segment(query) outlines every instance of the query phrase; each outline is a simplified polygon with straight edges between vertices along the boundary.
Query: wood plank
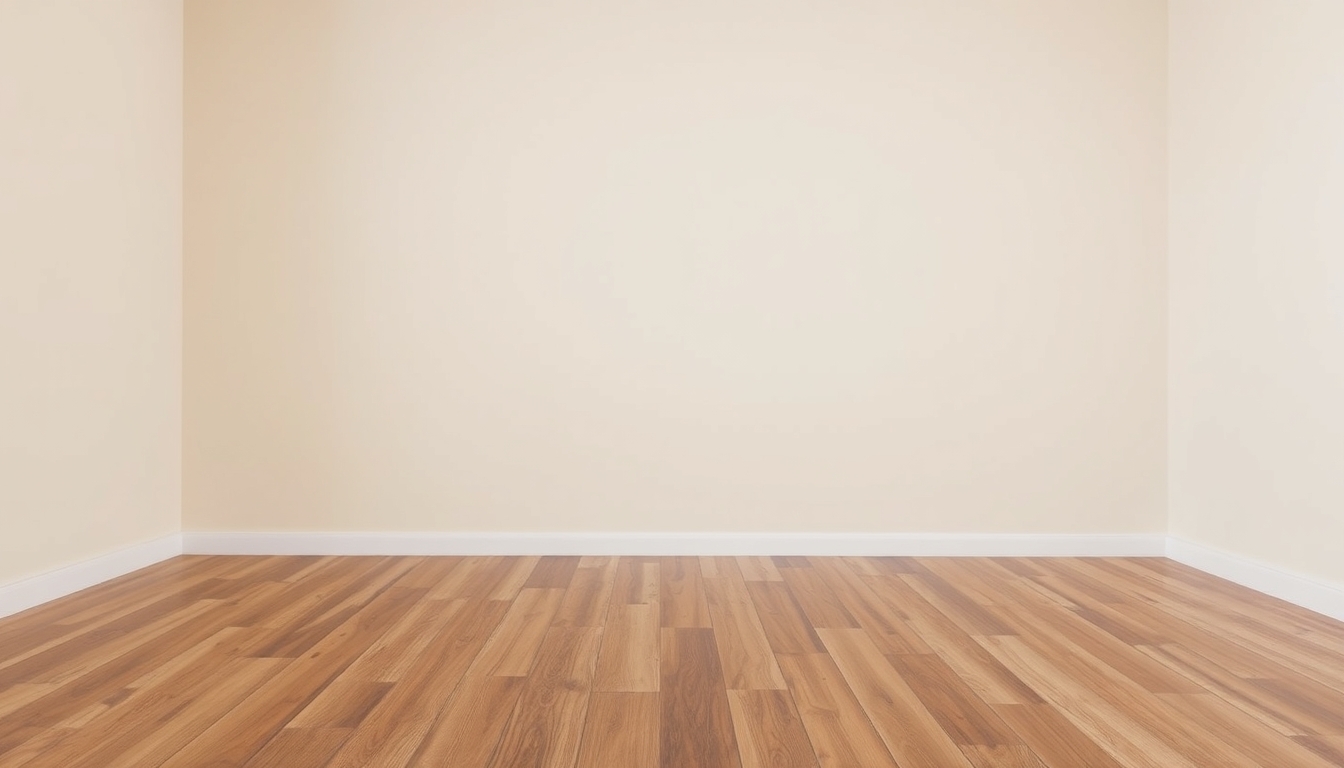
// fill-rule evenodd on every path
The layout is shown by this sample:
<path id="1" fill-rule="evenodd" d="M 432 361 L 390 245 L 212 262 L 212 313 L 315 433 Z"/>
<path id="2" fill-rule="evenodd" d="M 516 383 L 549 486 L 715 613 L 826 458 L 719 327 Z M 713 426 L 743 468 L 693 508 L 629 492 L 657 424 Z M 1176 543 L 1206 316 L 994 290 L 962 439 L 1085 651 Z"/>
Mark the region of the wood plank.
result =
<path id="1" fill-rule="evenodd" d="M 493 754 L 526 683 L 525 678 L 480 676 L 465 681 L 463 688 L 446 709 L 409 764 L 418 768 L 440 768 L 444 766 L 486 766 Z"/>
<path id="2" fill-rule="evenodd" d="M 1171 767 L 1194 768 L 1200 764 L 1180 752 L 1148 730 L 1145 723 L 1138 723 L 1097 692 L 1095 679 L 1075 680 L 1051 663 L 1027 646 L 1020 638 L 1001 636 L 981 638 L 981 642 L 1000 660 L 1034 688 L 1091 739 L 1124 765 L 1140 768 L 1155 763 Z"/>
<path id="3" fill-rule="evenodd" d="M 497 588 L 512 574 L 516 572 L 517 562 L 515 558 L 501 557 L 482 557 L 478 558 L 467 558 L 445 575 L 427 594 L 427 599 L 439 600 L 448 599 L 488 599 Z"/>
<path id="4" fill-rule="evenodd" d="M 897 768 L 897 764 L 830 656 L 820 653 L 779 656 L 779 661 L 820 768 Z"/>
<path id="5" fill-rule="evenodd" d="M 660 582 L 659 598 L 661 605 L 661 621 L 663 627 L 695 627 L 706 628 L 712 626 L 699 566 L 699 559 L 691 557 L 665 557 L 660 560 Z"/>
<path id="6" fill-rule="evenodd" d="M 434 557 L 406 558 L 414 564 L 395 582 L 395 586 L 429 590 L 439 583 L 466 558 L 456 556 L 432 556 Z M 332 558 L 319 558 L 316 562 L 296 574 L 291 580 L 302 580 L 314 569 Z"/>
<path id="7" fill-rule="evenodd" d="M 1344 640 L 1327 641 L 1323 644 L 1316 642 L 1321 635 L 1283 615 L 1279 610 L 1257 610 L 1257 602 L 1254 598 L 1230 605 L 1217 598 L 1230 588 L 1241 589 L 1219 579 L 1214 589 L 1204 589 L 1179 581 L 1175 588 L 1162 593 L 1173 595 L 1171 609 L 1185 622 L 1263 657 L 1279 667 L 1290 669 L 1296 674 L 1344 693 L 1344 665 L 1338 661 L 1344 654 Z M 1092 570 L 1104 576 L 1113 572 L 1088 564 L 1080 564 L 1077 568 Z"/>
<path id="8" fill-rule="evenodd" d="M 341 729 L 352 730 L 358 727 L 394 686 L 391 682 L 373 682 L 356 679 L 337 678 L 287 724 L 286 728 L 321 729 Z"/>
<path id="9" fill-rule="evenodd" d="M 785 683 L 777 665 L 757 612 L 735 562 L 727 560 L 718 571 L 719 577 L 704 580 L 716 640 L 727 688 L 731 690 L 755 690 L 784 689 Z"/>
<path id="10" fill-rule="evenodd" d="M 1064 716 L 1052 704 L 1003 704 L 994 706 L 995 710 L 1024 740 L 1049 768 L 1126 768 L 1119 761 Z"/>
<path id="11" fill-rule="evenodd" d="M 513 602 L 504 618 L 482 651 L 476 663 L 485 675 L 526 677 L 530 671 L 537 652 L 564 597 L 564 589 L 524 588 Z"/>
<path id="12" fill-rule="evenodd" d="M 660 716 L 659 695 L 655 692 L 595 692 L 591 694 L 581 751 L 577 763 L 577 768 L 611 768 L 619 766 L 654 766 L 659 764 Z"/>
<path id="13" fill-rule="evenodd" d="M 660 694 L 661 712 L 660 764 L 665 768 L 741 768 L 739 756 L 713 630 L 700 628 L 663 628 L 662 633 Z"/>
<path id="14" fill-rule="evenodd" d="M 173 696 L 172 690 L 157 690 L 126 716 L 96 724 L 94 729 L 80 732 L 79 741 L 71 740 L 61 746 L 71 748 L 71 761 L 60 763 L 72 768 L 130 768 L 161 765 L 217 721 L 221 715 L 254 694 L 260 686 L 277 675 L 288 663 L 281 660 L 248 658 L 231 661 L 221 666 L 219 676 L 207 690 L 184 701 Z M 49 751 L 47 759 L 63 759 L 61 755 Z M 151 728 L 154 738 L 145 738 L 146 729 Z M 117 726 L 104 729 L 103 723 Z"/>
<path id="15" fill-rule="evenodd" d="M 905 765 L 931 765 L 969 767 L 966 758 L 909 686 L 862 630 L 836 629 L 819 629 L 819 634 L 850 688 L 873 723 L 888 749 L 898 762 Z"/>
<path id="16" fill-rule="evenodd" d="M 907 684 L 953 742 L 962 747 L 976 745 L 988 747 L 1022 745 L 1022 739 L 974 691 L 946 662 L 936 655 L 918 655 L 896 656 L 886 656 L 896 672 Z"/>
<path id="17" fill-rule="evenodd" d="M 791 696 L 787 691 L 773 690 L 730 690 L 728 694 L 731 713 L 743 768 L 817 768 L 818 762 Z"/>
<path id="18" fill-rule="evenodd" d="M 908 575 L 900 577 L 918 594 L 972 637 L 1015 634 L 1015 630 L 1003 623 L 999 617 L 961 592 L 941 578 L 929 571 L 922 574 Z"/>
<path id="19" fill-rule="evenodd" d="M 1020 745 L 998 746 L 965 745 L 960 748 L 968 762 L 975 768 L 1047 768 L 1029 747 Z"/>
<path id="20" fill-rule="evenodd" d="M 990 704 L 1029 704 L 1042 702 L 1040 695 L 990 653 L 950 622 L 920 619 L 909 622 L 930 647 L 936 649 L 940 655 L 981 699 Z"/>
<path id="21" fill-rule="evenodd" d="M 529 588 L 557 588 L 564 589 L 569 587 L 579 564 L 580 557 L 556 556 L 541 557 L 527 581 L 525 586 Z"/>
<path id="22" fill-rule="evenodd" d="M 880 597 L 874 593 L 870 585 L 854 570 L 838 560 L 826 559 L 818 562 L 814 567 L 827 577 L 826 584 L 838 600 L 885 654 L 925 654 L 933 652 L 914 629 L 900 617 L 886 607 Z"/>
<path id="23" fill-rule="evenodd" d="M 370 646 L 343 674 L 353 679 L 382 682 L 397 682 L 405 676 L 407 669 L 468 603 L 464 600 L 434 600 L 424 599 L 419 602 Z"/>
<path id="24" fill-rule="evenodd" d="M 1089 653 L 1071 644 L 1058 642 L 1053 637 L 1043 634 L 1030 634 L 1020 637 L 1021 644 L 1050 659 L 1055 666 L 1072 680 L 1098 691 L 1106 691 L 1106 704 L 1122 711 L 1126 717 L 1143 727 L 1145 732 L 1199 763 L 1251 768 L 1256 764 L 1239 751 L 1229 748 L 1226 739 L 1215 731 L 1205 730 L 1167 702 L 1121 674 Z"/>
<path id="25" fill-rule="evenodd" d="M 1159 696 L 1180 716 L 1224 740 L 1230 748 L 1242 754 L 1259 765 L 1291 765 L 1295 768 L 1327 768 L 1333 764 L 1291 739 L 1277 738 L 1278 734 L 1269 726 L 1220 697 L 1209 692 L 1195 695 L 1163 694 Z"/>
<path id="26" fill-rule="evenodd" d="M 822 652 L 824 648 L 815 630 L 803 612 L 786 583 L 780 582 L 747 582 L 747 588 L 771 648 L 778 654 L 800 654 Z"/>
<path id="27" fill-rule="evenodd" d="M 899 576 L 906 574 L 918 574 L 927 572 L 915 557 L 898 557 L 869 557 L 864 559 L 878 571 L 884 575 Z"/>
<path id="28" fill-rule="evenodd" d="M 554 626 L 600 627 L 604 624 L 614 584 L 616 563 L 613 559 L 609 564 L 601 568 L 583 567 L 576 569 L 575 574 L 554 619 Z"/>
<path id="29" fill-rule="evenodd" d="M 1344 766 L 1344 737 L 1332 736 L 1316 736 L 1300 736 L 1294 737 L 1294 742 L 1305 748 L 1329 764 L 1335 766 Z"/>
<path id="30" fill-rule="evenodd" d="M 1299 721 L 1295 714 L 1277 711 L 1259 696 L 1252 683 L 1236 675 L 1216 664 L 1175 644 L 1168 644 L 1158 647 L 1143 646 L 1139 649 L 1201 685 L 1204 689 L 1222 697 L 1237 707 L 1282 735 L 1290 736 L 1315 732 L 1312 726 Z"/>
<path id="31" fill-rule="evenodd" d="M 552 586 L 545 584 L 536 584 L 538 566 L 543 558 L 532 556 L 507 558 L 509 565 L 504 576 L 496 585 L 490 595 L 490 599 L 511 601 L 515 599 L 523 587 Z M 543 575 L 540 581 L 545 581 L 548 575 Z M 561 584 L 555 586 L 564 587 L 568 584 Z"/>
<path id="32" fill-rule="evenodd" d="M 160 636 L 157 643 L 141 646 L 121 656 L 112 658 L 81 678 L 57 687 L 48 694 L 0 717 L 0 755 L 35 736 L 45 729 L 54 727 L 96 701 L 114 696 L 150 670 L 190 651 L 228 626 L 234 626 L 256 611 L 276 610 L 285 587 L 272 583 L 260 583 L 196 621 L 187 623 L 171 634 Z"/>
<path id="33" fill-rule="evenodd" d="M 748 581 L 783 581 L 783 577 L 770 558 L 757 556 L 740 556 L 735 559 L 744 578 Z"/>
<path id="34" fill-rule="evenodd" d="M 409 763 L 447 707 L 461 696 L 462 680 L 479 652 L 502 620 L 509 605 L 500 601 L 471 600 L 455 613 L 406 666 L 403 676 L 363 720 L 360 727 L 331 761 L 328 768 L 401 768 Z M 488 690 L 505 696 L 520 689 L 496 687 Z"/>
<path id="35" fill-rule="evenodd" d="M 310 729 L 285 729 L 275 736 L 257 755 L 247 762 L 245 768 L 299 768 L 303 766 L 324 766 L 350 736 L 352 729 L 326 728 Z"/>
<path id="36" fill-rule="evenodd" d="M 595 684 L 596 690 L 607 692 L 655 692 L 659 689 L 660 671 L 661 639 L 657 606 L 648 604 L 614 603 L 610 606 L 604 640 L 599 656 Z"/>
<path id="37" fill-rule="evenodd" d="M 1022 634 L 1049 642 L 1064 652 L 1081 652 L 1103 663 L 1121 675 L 1153 693 L 1199 693 L 1202 689 L 1190 680 L 1158 662 L 1134 647 L 1085 620 L 1079 621 L 1081 614 L 1077 611 L 1070 611 L 1027 590 L 1016 592 L 1013 611 L 1004 611 L 1001 620 Z"/>
<path id="38" fill-rule="evenodd" d="M 781 571 L 785 582 L 813 628 L 858 628 L 859 624 L 839 600 L 834 589 L 826 583 L 825 578 L 816 568 L 786 568 Z"/>
<path id="39" fill-rule="evenodd" d="M 180 751 L 163 763 L 164 768 L 202 768 L 243 764 L 313 698 L 323 687 L 371 644 L 386 625 L 393 623 L 424 595 L 423 591 L 392 588 L 381 593 L 345 623 L 317 644 L 311 654 L 290 664 Z"/>
<path id="40" fill-rule="evenodd" d="M 554 627 L 548 633 L 539 652 L 535 670 L 531 674 L 490 762 L 492 768 L 511 768 L 515 766 L 535 766 L 539 768 L 571 768 L 577 758 L 602 630 L 598 628 L 576 627 Z"/>
<path id="41" fill-rule="evenodd" d="M 660 602 L 659 595 L 661 576 L 661 567 L 658 561 L 647 561 L 640 558 L 620 557 L 617 565 L 616 580 L 611 601 L 623 603 L 656 604 Z"/>

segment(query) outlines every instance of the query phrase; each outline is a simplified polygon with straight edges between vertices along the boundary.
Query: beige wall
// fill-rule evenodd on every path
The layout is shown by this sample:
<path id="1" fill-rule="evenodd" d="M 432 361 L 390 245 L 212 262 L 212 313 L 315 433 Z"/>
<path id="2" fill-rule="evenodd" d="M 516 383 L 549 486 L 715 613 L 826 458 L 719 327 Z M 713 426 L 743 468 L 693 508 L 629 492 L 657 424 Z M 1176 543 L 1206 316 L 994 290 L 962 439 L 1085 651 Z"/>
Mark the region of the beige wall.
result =
<path id="1" fill-rule="evenodd" d="M 185 526 L 188 530 L 337 530 L 1159 532 L 1165 531 L 1166 5 L 1158 0 L 769 3 L 741 0 L 642 3 L 386 0 L 188 0 L 186 13 Z"/>
<path id="2" fill-rule="evenodd" d="M 10 0 L 0 3 L 0 352 L 0 585 L 180 530 L 181 165 L 182 4 L 165 0 Z"/>
<path id="3" fill-rule="evenodd" d="M 1344 4 L 1330 0 L 1175 0 L 1171 7 L 1171 528 L 1174 535 L 1344 586 L 1344 289 L 1344 46 L 1340 46 Z"/>

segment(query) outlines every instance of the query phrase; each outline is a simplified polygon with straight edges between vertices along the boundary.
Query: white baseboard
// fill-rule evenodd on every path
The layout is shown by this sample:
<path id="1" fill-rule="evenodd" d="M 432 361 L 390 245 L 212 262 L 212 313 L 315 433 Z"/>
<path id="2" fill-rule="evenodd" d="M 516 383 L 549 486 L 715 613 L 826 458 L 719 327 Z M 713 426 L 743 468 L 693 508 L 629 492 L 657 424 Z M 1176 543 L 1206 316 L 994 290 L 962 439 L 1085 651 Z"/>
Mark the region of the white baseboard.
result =
<path id="1" fill-rule="evenodd" d="M 8 616 L 182 554 L 183 542 L 181 534 L 171 534 L 15 582 L 0 587 L 0 617 Z"/>
<path id="2" fill-rule="evenodd" d="M 1344 586 L 1336 585 L 1280 569 L 1256 560 L 1169 536 L 1166 555 L 1171 559 L 1205 572 L 1344 622 Z"/>
<path id="3" fill-rule="evenodd" d="M 184 552 L 191 554 L 280 555 L 793 555 L 838 556 L 889 555 L 926 556 L 1160 556 L 1166 552 L 1164 535 L 902 534 L 879 533 L 825 534 L 737 533 L 339 533 L 269 532 L 265 533 L 189 532 L 184 534 Z"/>

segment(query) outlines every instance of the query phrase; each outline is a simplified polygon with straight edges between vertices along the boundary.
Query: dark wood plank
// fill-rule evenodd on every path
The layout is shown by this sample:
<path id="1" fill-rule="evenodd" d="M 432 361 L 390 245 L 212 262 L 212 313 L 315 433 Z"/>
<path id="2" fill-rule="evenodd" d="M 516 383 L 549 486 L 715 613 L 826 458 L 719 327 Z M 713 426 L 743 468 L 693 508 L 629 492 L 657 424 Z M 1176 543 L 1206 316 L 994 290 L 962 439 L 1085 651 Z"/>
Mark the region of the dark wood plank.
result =
<path id="1" fill-rule="evenodd" d="M 664 628 L 662 632 L 660 696 L 661 700 L 660 765 L 664 768 L 741 768 L 740 760 L 713 630 L 698 628 Z"/>

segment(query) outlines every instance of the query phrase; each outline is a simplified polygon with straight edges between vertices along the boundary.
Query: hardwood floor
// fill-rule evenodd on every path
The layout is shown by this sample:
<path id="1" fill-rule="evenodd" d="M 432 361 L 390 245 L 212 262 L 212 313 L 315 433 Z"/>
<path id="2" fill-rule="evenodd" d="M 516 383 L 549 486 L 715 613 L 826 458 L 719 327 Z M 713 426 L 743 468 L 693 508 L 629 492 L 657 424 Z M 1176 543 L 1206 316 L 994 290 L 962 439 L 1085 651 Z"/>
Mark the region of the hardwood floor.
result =
<path id="1" fill-rule="evenodd" d="M 1344 625 L 1162 559 L 694 558 L 418 558 L 182 557 L 0 621 L 0 766 L 81 768 L 243 766 L 338 766 L 800 768 L 953 766 L 957 768 L 1311 768 L 1344 765 Z"/>

